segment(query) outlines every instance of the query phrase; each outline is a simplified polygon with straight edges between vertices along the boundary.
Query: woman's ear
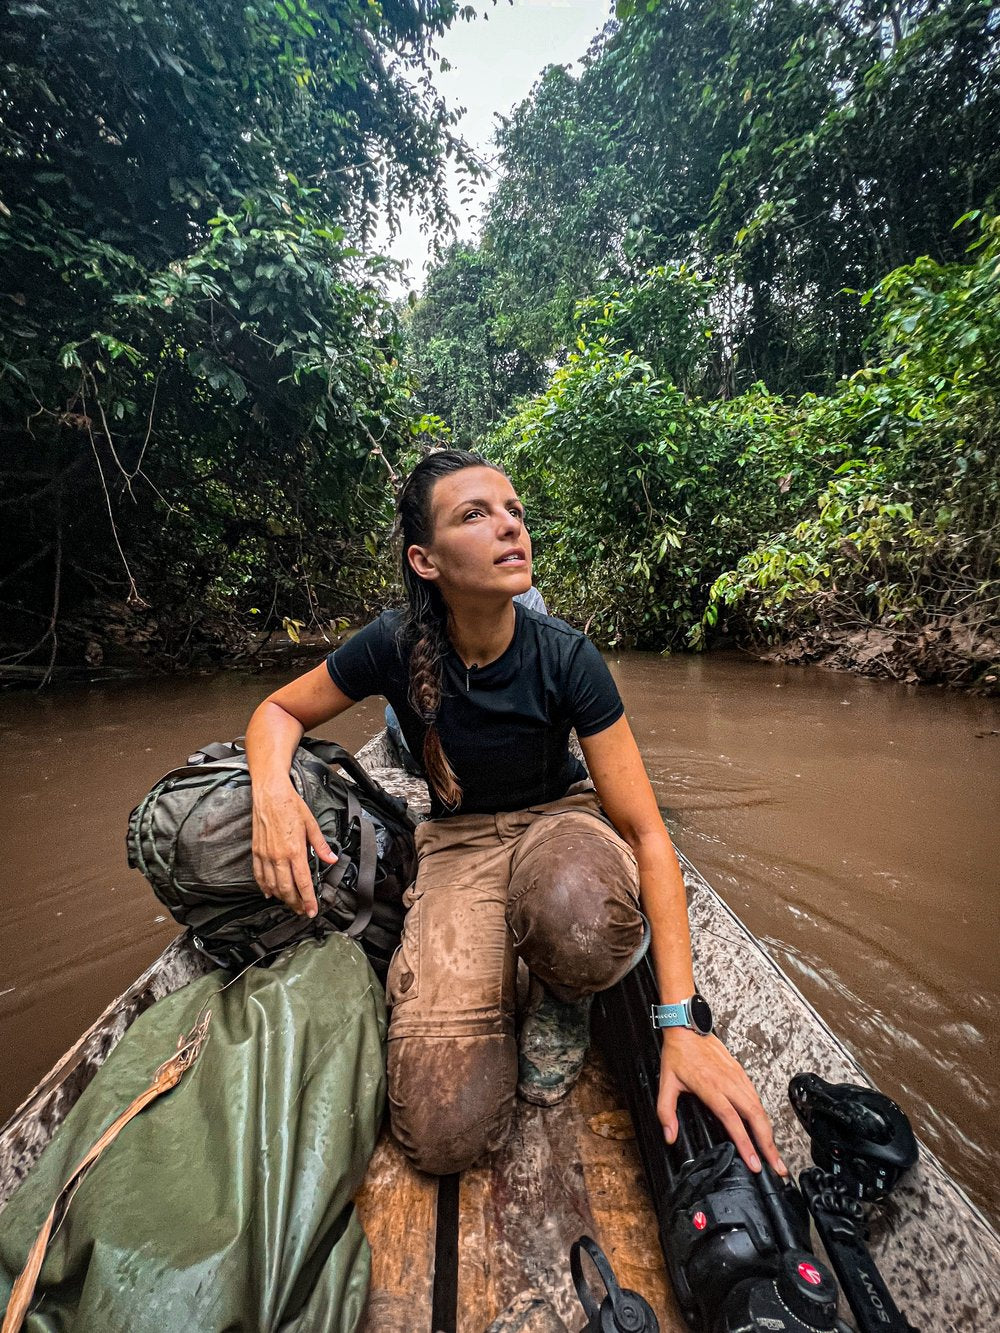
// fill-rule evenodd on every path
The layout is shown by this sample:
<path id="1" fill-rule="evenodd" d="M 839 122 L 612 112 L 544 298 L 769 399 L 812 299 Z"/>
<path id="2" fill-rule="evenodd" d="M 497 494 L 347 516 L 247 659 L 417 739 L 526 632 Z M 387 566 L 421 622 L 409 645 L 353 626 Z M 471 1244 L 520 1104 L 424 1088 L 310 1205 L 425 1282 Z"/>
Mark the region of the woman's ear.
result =
<path id="1" fill-rule="evenodd" d="M 417 545 L 412 545 L 407 549 L 406 557 L 415 573 L 420 577 L 429 581 L 437 580 L 439 573 L 436 567 L 424 548 Z"/>

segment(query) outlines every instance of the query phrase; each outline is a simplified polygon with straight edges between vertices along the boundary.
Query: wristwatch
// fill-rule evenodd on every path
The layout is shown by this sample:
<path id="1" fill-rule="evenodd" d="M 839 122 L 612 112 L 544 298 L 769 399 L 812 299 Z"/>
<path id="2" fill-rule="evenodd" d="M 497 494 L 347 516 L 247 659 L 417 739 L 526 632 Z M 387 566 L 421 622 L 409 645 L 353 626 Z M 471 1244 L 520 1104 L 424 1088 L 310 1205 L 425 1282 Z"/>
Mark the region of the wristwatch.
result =
<path id="1" fill-rule="evenodd" d="M 696 992 L 691 998 L 683 1002 L 664 1005 L 651 1005 L 650 1018 L 654 1029 L 682 1027 L 690 1029 L 705 1037 L 713 1031 L 713 1020 L 710 1006 L 703 996 Z"/>

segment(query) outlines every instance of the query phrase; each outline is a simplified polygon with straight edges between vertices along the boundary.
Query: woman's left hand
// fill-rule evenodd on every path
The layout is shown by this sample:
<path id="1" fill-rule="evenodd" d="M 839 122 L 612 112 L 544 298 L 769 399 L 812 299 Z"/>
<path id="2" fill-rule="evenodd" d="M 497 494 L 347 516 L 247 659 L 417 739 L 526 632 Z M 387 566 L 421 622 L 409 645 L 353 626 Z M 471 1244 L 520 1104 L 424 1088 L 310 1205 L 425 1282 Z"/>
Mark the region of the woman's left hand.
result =
<path id="1" fill-rule="evenodd" d="M 775 1145 L 770 1121 L 750 1080 L 741 1066 L 714 1035 L 704 1036 L 689 1030 L 677 1028 L 664 1031 L 657 1112 L 668 1143 L 673 1143 L 677 1136 L 677 1098 L 684 1090 L 695 1094 L 720 1120 L 746 1164 L 755 1172 L 762 1170 L 757 1148 L 781 1176 L 789 1174 Z"/>

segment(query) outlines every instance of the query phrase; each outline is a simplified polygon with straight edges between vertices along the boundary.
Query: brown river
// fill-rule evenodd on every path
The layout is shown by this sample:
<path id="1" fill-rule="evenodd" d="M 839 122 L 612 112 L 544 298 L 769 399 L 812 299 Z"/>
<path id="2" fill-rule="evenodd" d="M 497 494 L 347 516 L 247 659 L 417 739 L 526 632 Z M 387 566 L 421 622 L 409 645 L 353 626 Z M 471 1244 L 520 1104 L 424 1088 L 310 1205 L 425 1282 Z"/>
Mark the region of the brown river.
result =
<path id="1" fill-rule="evenodd" d="M 770 666 L 737 656 L 674 657 L 625 652 L 609 659 L 661 805 L 678 844 L 776 958 L 880 1086 L 907 1109 L 918 1133 L 995 1222 L 1000 1218 L 1000 1151 L 993 1107 L 997 1090 L 995 1014 L 1000 996 L 996 871 L 1000 862 L 1000 703 L 820 671 Z M 0 1120 L 4 1119 L 106 1004 L 135 978 L 176 932 L 140 875 L 125 868 L 124 833 L 128 812 L 157 778 L 204 742 L 238 736 L 257 701 L 289 676 L 288 672 L 74 686 L 0 696 L 0 889 L 4 918 L 0 975 Z M 370 699 L 324 730 L 354 750 L 381 725 L 381 705 Z"/>

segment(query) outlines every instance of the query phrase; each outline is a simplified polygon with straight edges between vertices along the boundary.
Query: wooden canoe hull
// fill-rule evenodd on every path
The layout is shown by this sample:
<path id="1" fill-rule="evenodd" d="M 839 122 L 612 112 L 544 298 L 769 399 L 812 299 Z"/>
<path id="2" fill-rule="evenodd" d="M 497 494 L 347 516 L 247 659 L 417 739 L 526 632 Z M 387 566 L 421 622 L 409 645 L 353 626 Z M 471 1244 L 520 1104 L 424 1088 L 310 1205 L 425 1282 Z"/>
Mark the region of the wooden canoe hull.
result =
<path id="1" fill-rule="evenodd" d="M 458 1183 L 458 1333 L 481 1333 L 519 1294 L 530 1291 L 545 1299 L 572 1329 L 581 1318 L 569 1278 L 569 1243 L 586 1231 L 606 1249 L 623 1284 L 641 1292 L 654 1306 L 664 1331 L 685 1328 L 673 1303 L 658 1242 L 655 1218 L 622 1099 L 595 1055 L 569 1100 L 545 1111 L 521 1103 L 510 1143 L 487 1163 L 465 1172 Z M 771 1117 L 786 1160 L 795 1173 L 809 1165 L 808 1144 L 787 1100 L 787 1084 L 793 1073 L 810 1070 L 833 1082 L 869 1082 L 860 1067 L 791 981 L 683 856 L 696 969 L 700 987 L 711 997 L 719 1033 L 750 1074 Z M 1000 1326 L 1000 1237 L 930 1153 L 922 1147 L 920 1163 L 873 1219 L 872 1250 L 889 1286 L 912 1323 L 930 1333 L 980 1333 Z M 376 1152 L 358 1203 L 373 1249 L 373 1276 L 367 1327 L 371 1333 L 431 1333 L 439 1182 L 412 1170 L 387 1134 Z M 178 939 L 113 1003 L 33 1091 L 0 1133 L 0 1208 L 30 1169 L 72 1105 L 135 1017 L 151 1004 L 213 968 L 185 939 Z M 426 786 L 392 767 L 384 739 L 379 736 L 358 757 L 389 790 L 406 796 L 416 812 L 427 810 Z M 543 1329 L 544 1321 L 519 1326 Z"/>

